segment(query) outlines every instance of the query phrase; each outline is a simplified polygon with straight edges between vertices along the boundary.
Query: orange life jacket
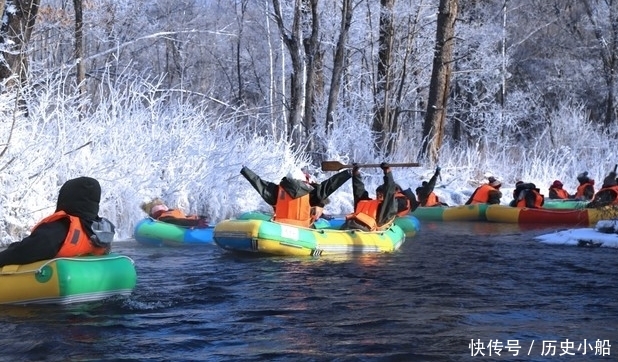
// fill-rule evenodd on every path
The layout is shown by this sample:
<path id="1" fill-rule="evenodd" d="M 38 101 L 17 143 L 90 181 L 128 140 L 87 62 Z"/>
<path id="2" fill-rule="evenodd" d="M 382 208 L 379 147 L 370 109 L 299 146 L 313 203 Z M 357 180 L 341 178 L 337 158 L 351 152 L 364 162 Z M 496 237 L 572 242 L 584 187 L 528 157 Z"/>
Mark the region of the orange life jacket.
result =
<path id="1" fill-rule="evenodd" d="M 273 221 L 286 224 L 290 224 L 305 227 L 310 227 L 313 221 L 311 214 L 312 209 L 310 205 L 310 199 L 309 194 L 307 194 L 298 198 L 294 199 L 280 186 L 279 187 L 277 201 L 274 208 L 275 214 L 273 217 Z"/>
<path id="2" fill-rule="evenodd" d="M 371 231 L 378 230 L 377 220 L 377 216 L 378 208 L 382 201 L 380 200 L 362 200 L 357 203 L 356 209 L 354 213 L 346 216 L 346 219 L 350 219 L 353 218 L 367 226 Z"/>
<path id="3" fill-rule="evenodd" d="M 106 248 L 95 246 L 91 241 L 87 233 L 83 228 L 80 220 L 78 217 L 66 214 L 64 211 L 58 211 L 42 220 L 38 224 L 34 226 L 33 231 L 42 224 L 56 221 L 65 218 L 69 218 L 69 230 L 65 239 L 60 249 L 56 255 L 56 257 L 72 257 L 88 255 L 103 255 L 107 253 Z"/>
<path id="4" fill-rule="evenodd" d="M 597 193 L 607 190 L 613 190 L 618 196 L 618 185 L 614 186 L 612 186 L 603 188 L 598 191 Z M 617 197 L 608 205 L 618 205 L 618 197 Z"/>
<path id="5" fill-rule="evenodd" d="M 568 193 L 566 190 L 557 188 L 549 188 L 550 192 L 553 190 L 558 198 L 559 199 L 568 199 L 569 197 Z"/>
<path id="6" fill-rule="evenodd" d="M 480 186 L 479 186 L 474 193 L 474 196 L 470 204 L 476 204 L 487 203 L 489 200 L 489 192 L 496 189 L 491 186 L 488 184 L 484 184 Z"/>
<path id="7" fill-rule="evenodd" d="M 403 200 L 407 203 L 405 209 L 400 210 L 397 214 L 397 216 L 404 216 L 408 214 L 410 212 L 411 208 L 411 204 L 410 199 L 400 192 L 396 192 L 398 193 L 395 193 L 395 199 L 398 200 Z"/>
<path id="8" fill-rule="evenodd" d="M 437 196 L 434 192 L 431 192 L 428 196 L 425 204 L 420 206 L 422 206 L 429 207 L 438 205 L 440 204 L 439 200 Z"/>
<path id="9" fill-rule="evenodd" d="M 584 197 L 584 193 L 585 189 L 587 186 L 591 186 L 593 189 L 594 191 L 594 186 L 592 183 L 588 182 L 587 183 L 581 184 L 577 187 L 577 190 L 575 196 L 576 199 L 583 199 Z"/>
<path id="10" fill-rule="evenodd" d="M 169 217 L 181 219 L 187 218 L 188 219 L 198 219 L 197 215 L 195 215 L 187 216 L 185 213 L 178 209 L 170 209 L 170 210 L 162 212 L 157 219 L 158 220 L 165 217 Z"/>
<path id="11" fill-rule="evenodd" d="M 536 208 L 541 208 L 543 204 L 544 199 L 542 195 L 538 192 L 535 190 L 528 190 L 534 194 L 535 198 L 533 207 Z M 526 203 L 526 199 L 525 197 L 518 201 L 517 202 L 516 207 L 522 208 L 527 207 Z"/>

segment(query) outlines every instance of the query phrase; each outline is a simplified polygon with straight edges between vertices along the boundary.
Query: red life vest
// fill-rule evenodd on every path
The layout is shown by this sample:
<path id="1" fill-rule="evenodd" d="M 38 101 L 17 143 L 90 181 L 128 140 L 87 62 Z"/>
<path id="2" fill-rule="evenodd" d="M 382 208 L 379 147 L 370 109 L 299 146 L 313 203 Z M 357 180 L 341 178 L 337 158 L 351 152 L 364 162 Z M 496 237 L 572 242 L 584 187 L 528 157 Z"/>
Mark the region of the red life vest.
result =
<path id="1" fill-rule="evenodd" d="M 422 206 L 429 207 L 433 206 L 440 205 L 439 199 L 438 199 L 437 195 L 433 192 L 431 192 L 428 196 L 425 205 L 420 205 Z"/>
<path id="2" fill-rule="evenodd" d="M 598 191 L 597 193 L 607 190 L 613 190 L 618 196 L 618 185 L 614 186 L 612 186 L 603 188 Z M 618 197 L 615 197 L 609 205 L 618 205 Z"/>
<path id="3" fill-rule="evenodd" d="M 180 219 L 185 219 L 183 218 L 191 219 L 195 219 L 199 218 L 195 215 L 187 216 L 185 213 L 178 209 L 170 209 L 170 210 L 162 212 L 157 218 L 158 221 L 162 218 L 166 217 L 170 217 Z"/>
<path id="4" fill-rule="evenodd" d="M 353 218 L 367 226 L 371 232 L 372 231 L 377 230 L 377 212 L 378 208 L 382 201 L 380 200 L 362 200 L 357 203 L 356 209 L 354 213 L 347 216 L 346 219 Z"/>
<path id="5" fill-rule="evenodd" d="M 553 190 L 558 198 L 559 199 L 568 199 L 569 197 L 567 191 L 561 188 L 549 188 L 550 192 Z"/>
<path id="6" fill-rule="evenodd" d="M 493 190 L 497 190 L 488 184 L 484 184 L 484 185 L 479 186 L 474 193 L 473 199 L 472 200 L 470 204 L 478 204 L 487 203 L 489 200 L 489 192 Z"/>
<path id="7" fill-rule="evenodd" d="M 535 190 L 528 190 L 533 193 L 535 197 L 533 208 L 541 208 L 543 204 L 544 199 L 542 195 L 538 192 Z M 526 199 L 525 197 L 523 198 L 517 202 L 516 207 L 522 208 L 527 207 L 526 203 Z"/>
<path id="8" fill-rule="evenodd" d="M 312 209 L 310 205 L 310 199 L 309 194 L 304 195 L 295 199 L 290 196 L 280 185 L 279 187 L 277 201 L 274 207 L 275 213 L 273 217 L 273 221 L 286 224 L 290 224 L 305 227 L 310 227 L 313 221 L 311 214 L 312 214 Z"/>
<path id="9" fill-rule="evenodd" d="M 575 197 L 577 199 L 585 199 L 584 192 L 587 186 L 589 186 L 593 188 L 594 191 L 594 186 L 592 183 L 588 182 L 587 183 L 581 184 L 577 187 L 577 191 Z"/>
<path id="10" fill-rule="evenodd" d="M 107 250 L 104 248 L 95 246 L 91 241 L 87 233 L 83 228 L 80 220 L 78 217 L 67 214 L 63 211 L 58 211 L 42 220 L 38 224 L 34 226 L 33 231 L 42 224 L 56 221 L 65 218 L 69 219 L 69 230 L 65 239 L 60 249 L 56 255 L 56 257 L 72 257 L 88 255 L 102 255 L 107 254 Z"/>

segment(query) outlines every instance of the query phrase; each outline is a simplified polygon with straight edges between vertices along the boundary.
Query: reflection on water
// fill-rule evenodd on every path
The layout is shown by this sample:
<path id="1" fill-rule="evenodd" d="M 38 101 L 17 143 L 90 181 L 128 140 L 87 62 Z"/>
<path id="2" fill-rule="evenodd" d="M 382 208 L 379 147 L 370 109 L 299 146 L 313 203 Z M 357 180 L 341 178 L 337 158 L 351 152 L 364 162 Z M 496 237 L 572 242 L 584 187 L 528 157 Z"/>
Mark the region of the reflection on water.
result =
<path id="1" fill-rule="evenodd" d="M 148 247 L 132 242 L 116 243 L 115 251 L 130 256 L 136 263 L 139 283 L 131 297 L 71 306 L 2 307 L 0 314 L 0 337 L 4 343 L 0 361 L 35 360 L 58 361 L 87 360 L 314 361 L 473 361 L 483 357 L 471 356 L 471 341 L 518 341 L 524 354 L 533 343 L 531 355 L 503 360 L 548 361 L 540 346 L 543 340 L 574 341 L 618 340 L 618 288 L 616 284 L 618 249 L 595 249 L 548 245 L 534 241 L 533 236 L 557 230 L 561 227 L 527 229 L 516 225 L 474 222 L 423 222 L 421 231 L 396 253 L 312 258 L 274 258 L 239 256 L 208 246 L 174 247 Z M 571 360 L 593 361 L 614 359 L 580 353 Z"/>

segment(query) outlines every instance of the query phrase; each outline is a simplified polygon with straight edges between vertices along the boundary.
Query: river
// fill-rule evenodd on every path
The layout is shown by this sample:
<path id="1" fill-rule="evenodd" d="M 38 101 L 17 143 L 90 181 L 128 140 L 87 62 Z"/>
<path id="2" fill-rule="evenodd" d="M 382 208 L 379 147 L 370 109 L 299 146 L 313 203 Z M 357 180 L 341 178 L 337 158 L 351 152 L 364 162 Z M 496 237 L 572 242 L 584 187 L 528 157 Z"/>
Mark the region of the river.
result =
<path id="1" fill-rule="evenodd" d="M 137 286 L 130 297 L 69 306 L 1 306 L 0 311 L 1 361 L 441 361 L 616 361 L 618 337 L 618 249 L 547 245 L 533 239 L 536 235 L 551 232 L 556 228 L 522 229 L 514 225 L 464 222 L 423 222 L 421 231 L 394 253 L 343 257 L 299 258 L 250 257 L 231 254 L 213 246 L 167 247 L 147 247 L 130 240 L 115 243 L 114 251 L 133 258 L 138 274 Z"/>

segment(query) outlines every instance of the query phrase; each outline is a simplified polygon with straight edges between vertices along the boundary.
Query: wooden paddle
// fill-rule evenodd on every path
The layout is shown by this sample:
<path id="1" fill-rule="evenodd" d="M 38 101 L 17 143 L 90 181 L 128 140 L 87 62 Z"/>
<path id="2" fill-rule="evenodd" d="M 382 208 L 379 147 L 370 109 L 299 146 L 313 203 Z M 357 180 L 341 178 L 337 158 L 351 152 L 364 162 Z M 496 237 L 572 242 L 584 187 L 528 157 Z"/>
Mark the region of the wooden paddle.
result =
<path id="1" fill-rule="evenodd" d="M 338 161 L 322 161 L 321 166 L 323 171 L 338 171 L 342 169 L 349 168 L 353 168 L 353 165 L 347 165 L 343 164 Z M 389 163 L 388 166 L 391 167 L 418 167 L 421 165 L 418 163 Z M 358 164 L 358 167 L 381 167 L 381 164 Z"/>

